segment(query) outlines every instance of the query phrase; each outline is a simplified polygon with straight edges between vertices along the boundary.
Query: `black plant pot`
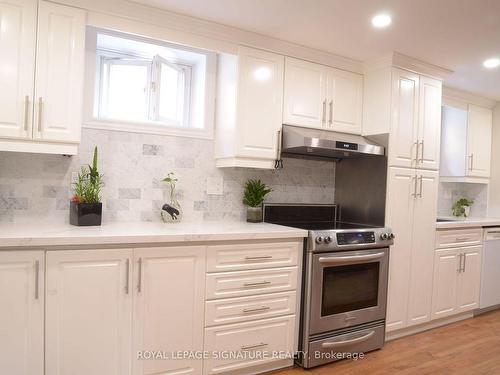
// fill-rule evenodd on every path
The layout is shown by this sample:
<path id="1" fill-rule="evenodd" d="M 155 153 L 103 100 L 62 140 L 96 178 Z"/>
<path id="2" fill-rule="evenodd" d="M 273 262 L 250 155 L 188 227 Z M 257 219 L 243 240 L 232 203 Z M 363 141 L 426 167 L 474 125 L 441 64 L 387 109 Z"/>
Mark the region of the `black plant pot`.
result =
<path id="1" fill-rule="evenodd" d="M 102 213 L 102 203 L 78 203 L 72 201 L 70 205 L 70 224 L 78 226 L 97 226 L 101 225 Z"/>

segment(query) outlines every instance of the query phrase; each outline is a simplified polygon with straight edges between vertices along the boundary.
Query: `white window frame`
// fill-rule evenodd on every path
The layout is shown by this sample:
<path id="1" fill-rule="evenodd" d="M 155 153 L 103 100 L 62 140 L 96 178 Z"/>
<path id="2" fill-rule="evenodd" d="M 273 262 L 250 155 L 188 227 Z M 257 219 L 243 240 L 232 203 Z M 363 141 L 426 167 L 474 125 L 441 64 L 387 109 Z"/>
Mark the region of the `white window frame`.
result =
<path id="1" fill-rule="evenodd" d="M 206 139 L 214 139 L 214 131 L 216 75 L 216 53 L 195 48 L 178 45 L 163 41 L 135 35 L 129 38 L 136 40 L 168 47 L 204 54 L 206 59 L 204 86 L 204 107 L 202 111 L 203 127 L 181 126 L 177 123 L 171 123 L 160 121 L 130 121 L 100 118 L 95 112 L 96 102 L 101 100 L 95 93 L 101 93 L 99 86 L 101 80 L 96 80 L 96 75 L 99 70 L 99 52 L 96 48 L 96 34 L 100 33 L 127 38 L 127 35 L 117 31 L 112 31 L 93 27 L 87 28 L 86 57 L 86 77 L 83 127 L 87 128 L 149 134 L 167 135 Z M 185 87 L 191 87 L 193 76 L 191 67 L 181 61 L 169 61 L 160 57 L 152 63 L 159 61 L 171 63 L 178 67 L 180 64 L 186 73 Z M 116 51 L 106 51 L 106 55 L 110 56 L 114 54 L 118 58 L 128 58 L 137 60 L 144 59 L 144 56 L 132 55 Z M 185 106 L 185 121 L 191 121 L 191 110 Z M 190 98 L 190 104 L 192 104 L 190 89 L 186 91 Z M 156 82 L 159 77 L 152 77 L 152 82 Z M 154 68 L 150 72 L 153 74 Z M 155 110 L 159 110 L 157 106 Z"/>

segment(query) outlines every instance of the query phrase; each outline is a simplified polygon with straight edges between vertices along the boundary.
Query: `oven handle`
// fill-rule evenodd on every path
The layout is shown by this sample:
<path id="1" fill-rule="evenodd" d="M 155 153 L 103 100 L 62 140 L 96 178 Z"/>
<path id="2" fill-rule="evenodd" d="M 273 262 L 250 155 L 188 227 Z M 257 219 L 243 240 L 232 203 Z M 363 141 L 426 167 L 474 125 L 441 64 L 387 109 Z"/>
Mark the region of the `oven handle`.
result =
<path id="1" fill-rule="evenodd" d="M 385 257 L 385 252 L 374 253 L 374 254 L 354 256 L 338 256 L 320 257 L 319 260 L 320 263 L 333 263 L 337 264 L 342 263 L 358 263 L 368 261 L 376 260 Z"/>
<path id="2" fill-rule="evenodd" d="M 367 334 L 350 340 L 339 341 L 335 342 L 325 342 L 321 344 L 322 348 L 336 348 L 352 344 L 355 344 L 363 342 L 371 338 L 375 333 L 375 331 L 372 331 Z"/>

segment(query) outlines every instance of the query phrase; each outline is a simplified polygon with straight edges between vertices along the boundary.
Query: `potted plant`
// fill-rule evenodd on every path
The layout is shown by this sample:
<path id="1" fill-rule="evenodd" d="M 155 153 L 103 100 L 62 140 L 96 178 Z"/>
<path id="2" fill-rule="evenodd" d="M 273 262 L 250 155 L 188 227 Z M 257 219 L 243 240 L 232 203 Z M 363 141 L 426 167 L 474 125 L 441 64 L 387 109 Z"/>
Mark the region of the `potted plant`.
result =
<path id="1" fill-rule="evenodd" d="M 471 205 L 475 202 L 473 200 L 469 200 L 465 198 L 461 198 L 454 203 L 452 207 L 453 215 L 457 217 L 468 217 L 470 214 L 470 209 Z"/>
<path id="2" fill-rule="evenodd" d="M 102 175 L 98 172 L 97 164 L 98 150 L 95 146 L 93 157 L 92 165 L 83 166 L 78 174 L 77 180 L 74 184 L 74 194 L 71 200 L 70 209 L 70 224 L 80 226 L 94 226 L 101 225 L 102 217 L 102 204 L 100 195 L 102 184 Z"/>
<path id="3" fill-rule="evenodd" d="M 165 203 L 162 207 L 161 211 L 161 215 L 162 219 L 165 223 L 180 222 L 182 215 L 182 210 L 180 205 L 177 199 L 177 195 L 175 190 L 176 184 L 178 180 L 175 175 L 174 172 L 170 172 L 162 181 L 168 185 L 169 189 L 169 203 Z"/>
<path id="4" fill-rule="evenodd" d="M 243 199 L 243 204 L 247 205 L 247 222 L 260 222 L 263 220 L 262 205 L 267 194 L 272 191 L 267 185 L 263 183 L 259 180 L 249 179 L 245 184 Z"/>

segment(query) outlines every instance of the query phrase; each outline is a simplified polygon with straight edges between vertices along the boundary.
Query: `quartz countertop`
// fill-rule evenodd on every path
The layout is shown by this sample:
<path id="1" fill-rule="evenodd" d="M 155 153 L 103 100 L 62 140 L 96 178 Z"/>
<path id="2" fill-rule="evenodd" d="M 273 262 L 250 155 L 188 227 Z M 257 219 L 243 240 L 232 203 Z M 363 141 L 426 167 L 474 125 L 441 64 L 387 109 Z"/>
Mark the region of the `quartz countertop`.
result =
<path id="1" fill-rule="evenodd" d="M 177 223 L 172 224 L 154 223 L 147 223 L 143 222 L 133 223 L 121 222 L 123 223 L 108 223 L 101 226 L 87 227 L 72 226 L 68 224 L 41 225 L 33 223 L 8 223 L 0 225 L 0 249 L 23 247 L 31 248 L 36 247 L 68 246 L 141 244 L 160 243 L 221 241 L 230 240 L 257 240 L 307 237 L 307 231 L 300 229 L 265 223 L 225 222 Z"/>
<path id="2" fill-rule="evenodd" d="M 490 217 L 482 218 L 476 218 L 472 217 L 459 219 L 455 217 L 438 217 L 438 219 L 445 220 L 450 220 L 448 221 L 443 221 L 435 223 L 438 230 L 445 229 L 455 229 L 471 227 L 479 227 L 496 226 L 500 226 L 500 218 L 494 218 Z"/>

